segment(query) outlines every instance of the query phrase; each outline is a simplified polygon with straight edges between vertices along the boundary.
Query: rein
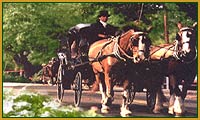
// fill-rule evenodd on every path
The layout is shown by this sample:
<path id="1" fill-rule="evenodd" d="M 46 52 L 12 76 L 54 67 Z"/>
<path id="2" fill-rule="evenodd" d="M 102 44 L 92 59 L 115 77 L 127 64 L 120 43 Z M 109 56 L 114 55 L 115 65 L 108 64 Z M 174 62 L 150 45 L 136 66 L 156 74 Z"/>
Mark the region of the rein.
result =
<path id="1" fill-rule="evenodd" d="M 128 58 L 130 59 L 134 59 L 134 57 L 130 56 L 120 47 L 118 43 L 119 39 L 119 37 L 117 40 L 113 40 L 113 42 L 115 42 L 113 50 L 115 52 L 111 53 L 113 54 L 119 59 L 123 61 L 126 61 L 126 58 L 122 57 L 120 53 L 120 52 Z"/>
<path id="2" fill-rule="evenodd" d="M 114 51 L 113 54 L 119 59 L 123 61 L 126 61 L 126 58 L 133 60 L 134 60 L 134 57 L 129 55 L 119 46 L 118 41 L 119 43 L 119 38 L 115 40 L 112 41 L 116 43 L 115 44 L 113 50 Z M 133 34 L 145 34 L 142 32 L 136 32 Z M 121 51 L 122 55 L 123 55 L 127 58 L 122 57 L 120 53 Z M 137 50 L 140 52 L 144 52 L 144 50 Z M 132 35 L 129 40 L 130 40 L 134 37 Z"/>
<path id="3" fill-rule="evenodd" d="M 196 60 L 197 56 L 197 50 L 195 46 L 195 53 L 196 53 L 194 58 L 192 60 L 188 61 L 180 60 L 183 62 L 187 64 L 189 64 Z"/>

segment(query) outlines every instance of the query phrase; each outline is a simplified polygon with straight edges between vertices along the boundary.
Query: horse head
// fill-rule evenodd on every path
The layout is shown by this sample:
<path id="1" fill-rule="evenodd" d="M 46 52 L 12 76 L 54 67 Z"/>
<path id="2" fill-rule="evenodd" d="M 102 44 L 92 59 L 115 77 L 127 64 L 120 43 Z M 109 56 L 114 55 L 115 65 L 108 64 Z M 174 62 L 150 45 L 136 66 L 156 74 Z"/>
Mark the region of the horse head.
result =
<path id="1" fill-rule="evenodd" d="M 194 61 L 192 60 L 196 59 L 197 55 L 196 48 L 196 35 L 194 27 L 196 27 L 196 24 L 194 24 L 193 27 L 183 27 L 179 28 L 179 31 L 176 38 L 178 41 L 180 49 L 179 50 L 179 56 L 181 60 L 186 62 L 190 61 Z"/>
<path id="2" fill-rule="evenodd" d="M 144 60 L 148 57 L 149 53 L 149 48 L 151 44 L 151 42 L 149 38 L 147 37 L 147 33 L 143 32 L 134 32 L 132 37 L 131 38 L 132 44 L 132 48 L 134 60 L 133 62 L 136 63 L 140 62 Z"/>

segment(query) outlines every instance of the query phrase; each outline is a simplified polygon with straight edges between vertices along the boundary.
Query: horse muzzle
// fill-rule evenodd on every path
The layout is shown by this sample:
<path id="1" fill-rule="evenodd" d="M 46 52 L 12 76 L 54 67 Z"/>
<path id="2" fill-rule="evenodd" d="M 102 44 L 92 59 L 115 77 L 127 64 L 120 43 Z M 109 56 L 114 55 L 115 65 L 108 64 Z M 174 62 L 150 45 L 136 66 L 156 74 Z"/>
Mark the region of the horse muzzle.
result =
<path id="1" fill-rule="evenodd" d="M 144 59 L 145 61 L 145 56 L 143 55 L 139 56 L 141 55 L 134 57 L 133 62 L 135 63 L 139 63 L 143 61 Z"/>
<path id="2" fill-rule="evenodd" d="M 197 52 L 195 51 L 185 52 L 187 51 L 182 51 L 179 53 L 179 57 L 182 62 L 190 63 L 190 62 L 194 61 L 197 57 Z"/>

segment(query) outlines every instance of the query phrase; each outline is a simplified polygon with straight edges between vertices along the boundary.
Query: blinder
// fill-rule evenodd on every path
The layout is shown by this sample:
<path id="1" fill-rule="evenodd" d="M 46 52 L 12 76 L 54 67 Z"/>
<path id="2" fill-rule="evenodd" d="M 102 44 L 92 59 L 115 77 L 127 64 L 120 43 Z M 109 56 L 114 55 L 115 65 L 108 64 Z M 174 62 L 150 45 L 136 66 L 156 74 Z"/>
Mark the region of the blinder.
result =
<path id="1" fill-rule="evenodd" d="M 140 33 L 136 35 L 131 37 L 130 39 L 132 43 L 133 46 L 138 46 L 139 42 L 139 41 L 140 37 L 139 39 L 140 35 L 142 38 L 142 43 L 144 43 L 145 36 L 143 35 L 145 34 Z"/>
<path id="2" fill-rule="evenodd" d="M 139 42 L 139 38 L 130 37 L 132 38 L 130 39 L 132 43 L 133 46 L 138 46 Z"/>
<path id="3" fill-rule="evenodd" d="M 190 62 L 194 60 L 195 60 L 197 55 L 196 54 L 195 44 L 194 37 L 195 39 L 194 29 L 187 27 L 183 27 L 185 28 L 181 28 L 179 32 L 177 33 L 176 40 L 180 41 L 179 42 L 179 46 L 182 47 L 183 47 L 184 44 L 189 44 L 191 51 L 189 52 L 181 50 L 178 52 L 179 56 L 179 59 L 184 62 Z M 184 34 L 185 36 L 186 37 L 190 39 L 183 41 L 182 35 L 183 35 L 183 32 L 187 32 Z M 181 47 L 180 49 L 182 49 Z"/>
<path id="4" fill-rule="evenodd" d="M 141 48 L 143 49 L 139 48 L 138 51 L 139 54 L 144 54 L 145 58 L 148 57 L 149 53 L 149 47 L 151 44 L 151 43 L 147 37 L 146 38 L 146 33 L 142 32 L 138 32 L 130 38 L 131 41 L 133 46 L 139 46 L 139 42 L 142 42 L 140 43 L 145 44 L 146 48 L 145 46 L 145 49 Z"/>

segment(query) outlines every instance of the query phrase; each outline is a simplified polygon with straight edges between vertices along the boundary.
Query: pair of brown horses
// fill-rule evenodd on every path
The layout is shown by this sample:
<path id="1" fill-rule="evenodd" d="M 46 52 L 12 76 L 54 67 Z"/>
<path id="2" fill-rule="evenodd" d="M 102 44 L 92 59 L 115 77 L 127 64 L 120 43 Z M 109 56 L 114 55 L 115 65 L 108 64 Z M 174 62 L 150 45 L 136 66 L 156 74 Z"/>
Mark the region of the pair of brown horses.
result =
<path id="1" fill-rule="evenodd" d="M 182 94 L 178 88 L 180 78 L 188 81 L 182 74 L 190 74 L 188 73 L 184 73 L 180 74 L 182 71 L 177 70 L 177 66 L 181 66 L 189 69 L 191 66 L 192 74 L 188 79 L 193 79 L 193 76 L 196 75 L 196 65 L 195 67 L 196 59 L 196 50 L 195 48 L 196 44 L 196 40 L 194 37 L 194 32 L 193 28 L 185 27 L 181 27 L 177 35 L 179 39 L 175 42 L 171 44 L 164 44 L 157 46 L 150 47 L 150 41 L 143 32 L 135 32 L 134 30 L 130 30 L 118 37 L 111 39 L 106 39 L 98 41 L 91 45 L 89 51 L 88 55 L 95 75 L 96 80 L 99 84 L 102 95 L 102 105 L 101 112 L 105 113 L 109 112 L 113 99 L 114 93 L 113 88 L 116 83 L 116 79 L 112 76 L 113 70 L 121 70 L 122 75 L 121 82 L 123 85 L 124 92 L 123 93 L 123 100 L 121 108 L 121 113 L 120 111 L 121 116 L 126 116 L 131 115 L 132 112 L 129 109 L 129 103 L 128 101 L 130 96 L 131 78 L 127 76 L 131 76 L 129 70 L 127 70 L 127 66 L 129 66 L 129 63 L 133 62 L 133 64 L 138 65 L 142 64 L 146 57 L 148 61 L 154 61 L 152 60 L 161 61 L 164 59 L 167 60 L 167 68 L 162 68 L 167 70 L 166 75 L 168 75 L 170 79 L 170 97 L 169 114 L 181 114 L 184 112 L 183 108 L 182 99 L 186 93 L 182 92 Z M 154 110 L 158 110 L 162 108 L 161 97 L 161 87 L 158 86 L 158 89 L 156 89 L 157 97 Z M 186 85 L 183 91 L 187 90 Z M 131 69 L 138 69 L 135 67 Z M 187 65 L 189 64 L 195 64 L 193 65 Z M 181 76 L 179 79 L 178 76 Z"/>

